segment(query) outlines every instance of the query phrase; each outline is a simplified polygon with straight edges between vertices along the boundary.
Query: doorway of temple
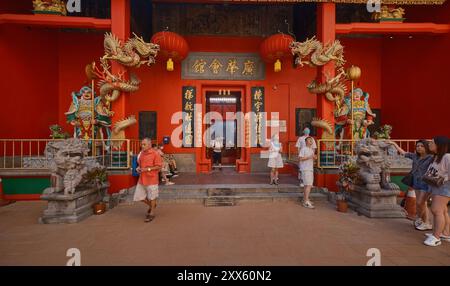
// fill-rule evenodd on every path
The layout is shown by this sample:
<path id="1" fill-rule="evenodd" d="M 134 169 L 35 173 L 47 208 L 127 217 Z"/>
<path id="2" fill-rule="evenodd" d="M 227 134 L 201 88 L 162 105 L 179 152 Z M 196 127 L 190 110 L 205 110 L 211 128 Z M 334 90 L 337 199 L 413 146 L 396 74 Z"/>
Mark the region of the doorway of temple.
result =
<path id="1" fill-rule="evenodd" d="M 232 113 L 234 114 L 241 111 L 241 105 L 242 91 L 233 91 L 225 89 L 218 89 L 216 90 L 211 90 L 206 92 L 206 113 L 212 114 L 210 115 L 211 121 L 205 125 L 210 131 L 209 139 L 214 140 L 218 140 L 222 143 L 221 162 L 221 167 L 226 168 L 235 168 L 236 160 L 241 158 L 241 148 L 238 148 L 237 143 L 237 121 L 234 117 L 227 116 L 227 113 Z M 206 150 L 206 158 L 213 160 L 213 149 L 211 145 Z M 213 169 L 219 168 L 218 164 L 212 164 Z"/>

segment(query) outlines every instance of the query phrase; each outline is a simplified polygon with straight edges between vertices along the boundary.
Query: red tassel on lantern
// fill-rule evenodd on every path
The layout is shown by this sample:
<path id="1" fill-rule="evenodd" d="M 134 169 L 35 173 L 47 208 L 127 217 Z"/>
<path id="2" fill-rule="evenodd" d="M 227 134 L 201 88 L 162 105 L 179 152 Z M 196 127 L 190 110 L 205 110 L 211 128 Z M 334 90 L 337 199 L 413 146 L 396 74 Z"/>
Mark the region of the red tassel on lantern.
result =
<path id="1" fill-rule="evenodd" d="M 274 71 L 277 72 L 281 71 L 282 63 L 282 59 L 292 56 L 290 45 L 294 40 L 291 36 L 284 34 L 280 33 L 271 36 L 265 39 L 261 45 L 260 49 L 260 53 L 262 57 L 265 61 L 270 63 L 274 63 Z"/>
<path id="2" fill-rule="evenodd" d="M 160 50 L 158 56 L 162 56 L 162 57 L 167 59 L 166 66 L 167 71 L 174 71 L 174 62 L 181 62 L 187 55 L 189 51 L 188 45 L 185 39 L 181 36 L 176 33 L 167 31 L 162 31 L 152 35 L 151 42 L 160 45 Z"/>

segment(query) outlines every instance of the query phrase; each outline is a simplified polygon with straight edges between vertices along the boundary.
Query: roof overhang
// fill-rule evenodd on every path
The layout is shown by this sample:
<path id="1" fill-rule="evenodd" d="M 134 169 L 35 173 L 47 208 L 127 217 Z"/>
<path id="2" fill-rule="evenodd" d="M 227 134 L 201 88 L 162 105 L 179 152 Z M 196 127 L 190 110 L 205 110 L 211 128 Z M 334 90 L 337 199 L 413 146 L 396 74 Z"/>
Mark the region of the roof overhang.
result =
<path id="1" fill-rule="evenodd" d="M 337 3 L 360 4 L 366 4 L 368 0 L 153 0 L 153 2 L 164 3 L 207 3 L 214 4 L 212 3 L 231 4 L 277 4 L 275 3 L 284 4 L 290 4 L 311 2 L 322 3 Z M 447 0 L 381 0 L 381 5 L 385 4 L 412 5 L 441 5 Z"/>

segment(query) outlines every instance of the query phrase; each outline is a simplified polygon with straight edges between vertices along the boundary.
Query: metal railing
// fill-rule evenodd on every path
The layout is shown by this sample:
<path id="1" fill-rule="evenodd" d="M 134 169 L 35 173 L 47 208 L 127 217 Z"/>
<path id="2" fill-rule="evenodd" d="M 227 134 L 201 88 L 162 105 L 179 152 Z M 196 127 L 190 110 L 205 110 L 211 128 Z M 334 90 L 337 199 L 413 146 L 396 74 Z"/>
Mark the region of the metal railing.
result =
<path id="1" fill-rule="evenodd" d="M 356 158 L 355 150 L 356 144 L 359 140 L 342 139 L 343 140 L 323 139 L 319 139 L 317 145 L 318 149 L 317 160 L 317 167 L 322 168 L 329 168 L 327 169 L 338 168 L 343 163 L 347 162 L 348 160 Z M 415 152 L 415 145 L 418 140 L 416 139 L 390 139 L 406 152 Z M 400 162 L 402 157 L 398 153 L 394 146 L 386 151 L 386 155 L 398 162 L 397 166 L 408 167 L 409 161 L 404 162 Z"/>
<path id="2" fill-rule="evenodd" d="M 48 169 L 53 155 L 47 148 L 49 142 L 60 141 L 64 139 L 0 139 L 0 169 L 24 169 L 31 170 Z M 95 158 L 95 160 L 108 169 L 129 169 L 131 165 L 130 158 L 131 143 L 129 139 L 96 139 L 94 140 L 84 140 L 88 145 L 90 149 L 88 157 Z"/>
<path id="3" fill-rule="evenodd" d="M 343 163 L 355 157 L 355 145 L 358 140 L 342 139 L 344 140 L 334 139 L 320 139 L 317 141 L 318 152 L 317 157 L 317 167 L 322 168 L 338 168 Z M 407 152 L 415 152 L 415 145 L 418 140 L 416 139 L 392 139 L 390 140 L 396 143 Z M 295 147 L 296 141 L 288 141 L 288 150 L 287 159 L 296 161 L 298 157 L 298 148 Z M 395 158 L 397 154 L 391 154 Z"/>
<path id="4" fill-rule="evenodd" d="M 50 164 L 51 156 L 46 150 L 46 147 L 49 142 L 63 140 L 61 139 L 0 139 L 0 170 L 5 169 L 48 169 Z M 140 140 L 134 139 L 125 139 L 107 140 L 95 139 L 94 143 L 96 147 L 90 150 L 88 157 L 93 157 L 101 164 L 111 170 L 118 169 L 129 169 L 131 166 L 131 155 L 140 153 Z M 356 140 L 332 140 L 320 139 L 317 141 L 318 151 L 317 167 L 322 168 L 337 168 L 344 162 L 354 157 L 354 153 Z M 395 139 L 391 141 L 395 141 L 401 148 L 407 152 L 415 152 L 416 139 Z M 296 161 L 298 157 L 298 150 L 293 140 L 287 143 L 287 159 Z M 92 148 L 92 140 L 85 140 Z"/>

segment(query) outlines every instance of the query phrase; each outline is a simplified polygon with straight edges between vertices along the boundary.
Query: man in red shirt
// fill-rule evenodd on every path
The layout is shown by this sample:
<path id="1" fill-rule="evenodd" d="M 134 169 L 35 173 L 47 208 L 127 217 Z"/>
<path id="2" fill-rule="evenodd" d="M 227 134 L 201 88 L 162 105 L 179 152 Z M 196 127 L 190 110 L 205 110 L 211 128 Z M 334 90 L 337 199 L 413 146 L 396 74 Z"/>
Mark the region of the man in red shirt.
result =
<path id="1" fill-rule="evenodd" d="M 141 201 L 149 206 L 145 221 L 149 222 L 153 220 L 155 216 L 154 213 L 156 206 L 156 200 L 159 194 L 158 186 L 159 182 L 159 174 L 162 164 L 162 159 L 158 152 L 151 147 L 151 140 L 147 138 L 144 138 L 141 143 L 142 150 L 138 156 L 138 162 L 139 166 L 136 170 L 140 175 L 134 196 L 134 201 Z"/>

